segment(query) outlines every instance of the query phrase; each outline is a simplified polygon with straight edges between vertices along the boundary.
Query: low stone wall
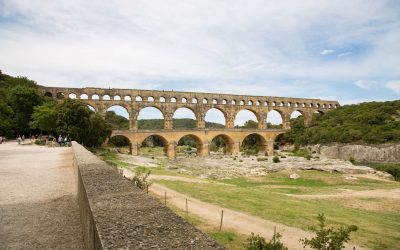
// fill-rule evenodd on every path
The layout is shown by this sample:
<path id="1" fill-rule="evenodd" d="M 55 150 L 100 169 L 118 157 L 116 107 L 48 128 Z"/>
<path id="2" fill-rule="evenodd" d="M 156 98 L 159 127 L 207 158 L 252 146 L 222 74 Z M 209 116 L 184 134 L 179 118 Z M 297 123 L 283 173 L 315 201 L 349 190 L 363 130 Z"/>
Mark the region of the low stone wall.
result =
<path id="1" fill-rule="evenodd" d="M 342 145 L 333 145 L 329 146 L 321 145 L 315 145 L 310 148 L 314 151 L 321 154 L 322 157 L 333 159 L 338 159 L 349 160 L 352 156 L 357 162 L 362 162 L 400 163 L 400 144 L 393 144 L 371 145 L 355 145 L 346 144 Z"/>
<path id="2" fill-rule="evenodd" d="M 86 249 L 225 249 L 203 233 L 192 226 L 155 199 L 136 187 L 128 180 L 119 175 L 111 166 L 101 160 L 77 143 L 73 141 L 74 163 L 75 173 L 78 185 L 78 198 L 84 241 Z"/>

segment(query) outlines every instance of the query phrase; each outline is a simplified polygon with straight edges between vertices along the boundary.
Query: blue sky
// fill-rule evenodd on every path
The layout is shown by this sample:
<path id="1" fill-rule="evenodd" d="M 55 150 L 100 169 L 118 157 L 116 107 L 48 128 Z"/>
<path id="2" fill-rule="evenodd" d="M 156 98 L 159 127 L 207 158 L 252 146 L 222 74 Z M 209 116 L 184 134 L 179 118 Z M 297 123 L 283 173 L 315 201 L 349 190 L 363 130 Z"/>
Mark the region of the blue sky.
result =
<path id="1" fill-rule="evenodd" d="M 342 104 L 400 99 L 400 1 L 375 1 L 347 0 L 325 1 L 316 0 L 290 1 L 213 1 L 209 0 L 163 1 L 158 0 L 112 1 L 80 1 L 76 0 L 46 1 L 0 1 L 0 69 L 5 73 L 18 76 L 27 76 L 42 85 L 50 86 L 135 88 L 169 90 L 196 91 L 318 98 L 337 100 Z"/>

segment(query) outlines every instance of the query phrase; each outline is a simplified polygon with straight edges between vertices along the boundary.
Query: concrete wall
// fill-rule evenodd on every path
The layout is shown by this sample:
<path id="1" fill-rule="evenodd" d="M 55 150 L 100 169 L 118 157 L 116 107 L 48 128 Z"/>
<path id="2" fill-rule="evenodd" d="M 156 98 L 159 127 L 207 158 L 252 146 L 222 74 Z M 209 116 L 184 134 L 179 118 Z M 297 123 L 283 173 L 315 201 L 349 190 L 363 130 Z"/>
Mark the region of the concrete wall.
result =
<path id="1" fill-rule="evenodd" d="M 83 233 L 86 249 L 224 249 L 217 243 L 175 214 L 168 208 L 136 187 L 129 181 L 117 174 L 113 168 L 99 159 L 76 142 L 72 142 L 75 173 L 78 185 L 78 199 Z"/>

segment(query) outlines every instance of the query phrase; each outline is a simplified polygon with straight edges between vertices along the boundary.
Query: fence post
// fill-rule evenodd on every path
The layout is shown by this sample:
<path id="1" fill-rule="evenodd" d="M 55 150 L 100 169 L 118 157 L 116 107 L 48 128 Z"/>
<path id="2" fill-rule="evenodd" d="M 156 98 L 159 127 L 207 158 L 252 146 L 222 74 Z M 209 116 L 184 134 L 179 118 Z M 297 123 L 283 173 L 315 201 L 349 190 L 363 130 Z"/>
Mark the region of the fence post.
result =
<path id="1" fill-rule="evenodd" d="M 223 216 L 223 211 L 222 209 L 221 217 L 220 226 L 220 230 L 219 228 L 220 232 L 222 228 Z"/>

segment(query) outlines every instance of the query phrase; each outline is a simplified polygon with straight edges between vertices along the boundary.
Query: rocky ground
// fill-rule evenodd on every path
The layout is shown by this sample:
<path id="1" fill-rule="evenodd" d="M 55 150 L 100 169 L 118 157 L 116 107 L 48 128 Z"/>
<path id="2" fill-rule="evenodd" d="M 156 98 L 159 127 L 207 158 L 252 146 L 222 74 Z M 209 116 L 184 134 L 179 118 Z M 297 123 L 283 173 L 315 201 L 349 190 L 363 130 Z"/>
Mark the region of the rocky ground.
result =
<path id="1" fill-rule="evenodd" d="M 232 178 L 243 176 L 264 176 L 269 173 L 287 170 L 318 170 L 330 172 L 337 172 L 349 174 L 367 174 L 377 178 L 392 179 L 391 175 L 385 172 L 377 171 L 372 168 L 364 166 L 356 166 L 348 161 L 332 159 L 320 159 L 315 157 L 308 160 L 302 157 L 291 156 L 288 154 L 281 153 L 280 162 L 275 164 L 272 160 L 272 157 L 244 156 L 217 155 L 213 154 L 209 157 L 204 158 L 196 157 L 194 161 L 193 156 L 180 156 L 173 160 L 169 160 L 164 157 L 152 157 L 132 156 L 120 154 L 119 156 L 121 160 L 127 163 L 139 166 L 152 167 L 157 167 L 162 166 L 170 170 L 176 171 L 177 173 L 213 179 Z"/>

